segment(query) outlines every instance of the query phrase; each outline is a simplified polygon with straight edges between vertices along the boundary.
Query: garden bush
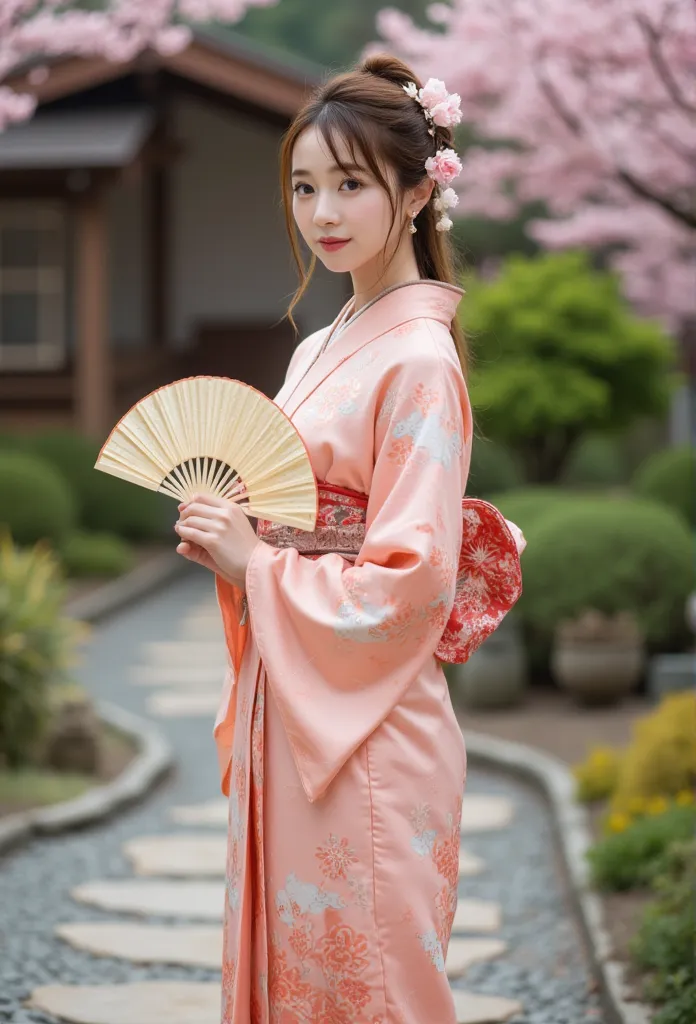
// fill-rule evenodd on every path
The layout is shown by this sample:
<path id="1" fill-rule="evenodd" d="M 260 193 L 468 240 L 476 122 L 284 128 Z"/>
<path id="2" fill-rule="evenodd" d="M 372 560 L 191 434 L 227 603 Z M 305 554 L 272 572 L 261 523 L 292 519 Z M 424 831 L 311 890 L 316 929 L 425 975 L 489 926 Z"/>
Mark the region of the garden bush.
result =
<path id="1" fill-rule="evenodd" d="M 469 390 L 476 417 L 487 437 L 514 448 L 523 460 L 526 480 L 542 483 L 555 482 L 573 444 L 588 430 L 607 433 L 624 430 L 638 419 L 665 415 L 674 383 L 675 343 L 656 322 L 637 317 L 622 295 L 617 277 L 593 267 L 589 254 L 582 252 L 546 253 L 531 260 L 515 254 L 506 259 L 494 280 L 472 277 L 466 283 L 468 300 L 460 306 L 462 326 L 475 352 Z"/>
<path id="2" fill-rule="evenodd" d="M 128 540 L 139 541 L 154 540 L 164 537 L 176 517 L 174 502 L 162 495 L 139 487 L 93 469 L 101 446 L 76 432 L 59 431 L 48 434 L 39 434 L 26 440 L 30 450 L 48 461 L 62 473 L 72 488 L 77 501 L 79 525 L 89 530 L 110 532 Z"/>
<path id="3" fill-rule="evenodd" d="M 694 956 L 694 938 L 696 931 L 694 896 L 696 889 L 696 840 L 691 836 L 690 840 L 673 843 L 662 857 L 657 874 L 652 883 L 657 899 L 646 909 L 641 926 L 631 945 L 631 953 L 638 966 L 649 973 L 645 980 L 644 989 L 646 997 L 663 1008 L 653 1019 L 656 1024 L 692 1024 L 696 1017 L 696 960 Z"/>
<path id="4" fill-rule="evenodd" d="M 59 546 L 76 525 L 76 506 L 69 485 L 60 473 L 49 463 L 37 456 L 18 451 L 0 450 L 0 526 L 6 526 L 17 545 L 30 545 L 43 538 Z"/>
<path id="5" fill-rule="evenodd" d="M 609 435 L 595 434 L 585 434 L 570 451 L 559 478 L 564 485 L 574 487 L 610 487 L 619 485 L 625 482 L 628 476 L 627 469 L 619 440 Z"/>
<path id="6" fill-rule="evenodd" d="M 6 532 L 0 539 L 0 763 L 12 768 L 31 763 L 36 754 L 48 720 L 50 703 L 48 699 L 49 686 L 66 680 L 81 630 L 78 624 L 60 615 L 64 598 L 64 586 L 57 561 L 49 549 L 42 545 L 22 550 L 14 546 Z"/>
<path id="7" fill-rule="evenodd" d="M 467 482 L 467 494 L 473 496 L 486 499 L 491 494 L 509 491 L 522 485 L 523 479 L 521 466 L 513 453 L 503 445 L 481 438 L 476 438 L 473 444 L 469 478 Z"/>
<path id="8" fill-rule="evenodd" d="M 582 802 L 592 802 L 607 799 L 613 792 L 616 786 L 621 766 L 621 754 L 613 748 L 604 746 L 594 747 L 585 761 L 574 766 L 573 773 L 576 780 L 576 798 Z"/>
<path id="9" fill-rule="evenodd" d="M 630 498 L 574 498 L 569 501 L 566 497 L 537 512 L 541 519 L 532 527 L 520 515 L 519 524 L 528 536 L 528 546 L 523 556 L 524 592 L 516 608 L 521 619 L 550 646 L 555 629 L 562 621 L 575 618 L 588 608 L 610 615 L 620 612 L 632 612 L 650 645 L 657 650 L 683 643 L 685 635 L 684 606 L 692 585 L 692 541 L 687 527 L 675 512 L 656 503 Z M 531 520 L 531 510 L 515 506 L 513 491 L 509 501 L 500 501 L 502 513 L 513 520 L 521 511 Z"/>
<path id="10" fill-rule="evenodd" d="M 682 446 L 656 453 L 647 459 L 638 469 L 633 479 L 633 489 L 638 495 L 667 505 L 680 514 L 692 528 L 696 523 L 696 454 L 690 446 Z"/>
<path id="11" fill-rule="evenodd" d="M 103 577 L 117 576 L 128 570 L 133 565 L 133 553 L 128 543 L 116 535 L 80 530 L 70 534 L 60 551 L 61 560 L 67 574 L 72 577 L 88 577 L 92 576 Z"/>
<path id="12" fill-rule="evenodd" d="M 516 523 L 524 532 L 528 543 L 542 523 L 559 508 L 569 505 L 577 500 L 575 495 L 561 488 L 532 485 L 500 493 L 494 493 L 487 499 L 499 509 L 506 518 Z M 522 557 L 526 559 L 526 552 Z"/>
<path id="13" fill-rule="evenodd" d="M 696 692 L 685 691 L 666 696 L 655 711 L 636 722 L 633 727 L 633 738 L 622 759 L 621 768 L 612 797 L 611 808 L 614 813 L 630 813 L 636 801 L 652 797 L 670 797 L 696 786 Z"/>
<path id="14" fill-rule="evenodd" d="M 662 868 L 665 856 L 675 842 L 688 840 L 693 837 L 696 826 L 696 808 L 692 805 L 680 805 L 675 802 L 655 814 L 647 814 L 631 822 L 627 816 L 611 816 L 608 823 L 611 833 L 594 845 L 588 855 L 593 883 L 600 889 L 617 891 L 645 887 L 653 880 Z"/>

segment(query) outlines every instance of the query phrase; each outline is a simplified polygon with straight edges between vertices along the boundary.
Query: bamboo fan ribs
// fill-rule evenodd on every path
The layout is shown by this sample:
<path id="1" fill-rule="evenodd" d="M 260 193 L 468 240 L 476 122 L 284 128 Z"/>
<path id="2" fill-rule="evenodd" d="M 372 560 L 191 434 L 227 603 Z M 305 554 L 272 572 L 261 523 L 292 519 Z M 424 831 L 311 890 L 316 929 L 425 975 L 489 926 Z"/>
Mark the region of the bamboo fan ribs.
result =
<path id="1" fill-rule="evenodd" d="M 198 376 L 180 380 L 152 392 L 133 406 L 117 423 L 101 450 L 94 468 L 146 488 L 161 491 L 179 500 L 189 500 L 196 494 L 214 494 L 238 503 L 248 515 L 309 531 L 315 527 L 318 497 L 316 481 L 304 442 L 290 420 L 274 402 L 248 384 L 227 378 Z"/>

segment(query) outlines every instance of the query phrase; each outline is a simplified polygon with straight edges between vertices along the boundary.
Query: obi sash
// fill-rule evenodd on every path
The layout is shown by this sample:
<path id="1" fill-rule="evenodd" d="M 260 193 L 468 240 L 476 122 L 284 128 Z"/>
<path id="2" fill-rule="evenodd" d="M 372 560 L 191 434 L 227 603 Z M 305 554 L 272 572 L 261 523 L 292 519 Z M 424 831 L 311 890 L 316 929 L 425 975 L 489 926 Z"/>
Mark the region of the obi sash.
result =
<path id="1" fill-rule="evenodd" d="M 463 529 L 453 605 L 444 631 L 434 654 L 441 662 L 464 663 L 497 627 L 522 594 L 520 555 L 526 543 L 520 530 L 512 523 L 508 522 L 494 506 L 482 500 L 464 497 L 462 501 Z M 313 533 L 259 519 L 257 533 L 266 543 L 279 548 L 295 547 L 305 557 L 317 557 L 329 553 L 337 553 L 350 560 L 356 559 L 365 538 L 368 495 L 318 481 L 318 515 Z"/>

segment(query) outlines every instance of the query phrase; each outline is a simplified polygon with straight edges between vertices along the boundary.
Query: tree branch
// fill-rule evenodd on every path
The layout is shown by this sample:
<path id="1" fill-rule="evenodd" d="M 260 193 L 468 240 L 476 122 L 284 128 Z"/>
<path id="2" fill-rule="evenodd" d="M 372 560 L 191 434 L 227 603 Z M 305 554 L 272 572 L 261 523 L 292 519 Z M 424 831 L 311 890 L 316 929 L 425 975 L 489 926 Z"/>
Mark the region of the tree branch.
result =
<path id="1" fill-rule="evenodd" d="M 655 193 L 636 178 L 631 173 L 618 167 L 616 172 L 619 179 L 638 196 L 658 206 L 680 223 L 692 229 L 696 229 L 696 212 L 691 210 L 681 208 L 668 198 Z"/>
<path id="2" fill-rule="evenodd" d="M 692 229 L 696 229 L 696 211 L 683 208 L 679 206 L 671 200 L 654 192 L 631 173 L 617 166 L 616 175 L 629 189 L 642 198 L 658 206 L 680 223 Z M 538 81 L 540 88 L 557 115 L 570 131 L 577 136 L 583 136 L 583 129 L 580 120 L 570 111 L 563 104 L 560 97 L 550 81 L 537 73 Z"/>
<path id="3" fill-rule="evenodd" d="M 644 15 L 638 14 L 636 20 L 645 37 L 649 54 L 657 75 L 661 80 L 674 103 L 685 111 L 691 114 L 696 114 L 696 105 L 692 104 L 684 95 L 661 51 L 659 34 L 654 27 Z"/>

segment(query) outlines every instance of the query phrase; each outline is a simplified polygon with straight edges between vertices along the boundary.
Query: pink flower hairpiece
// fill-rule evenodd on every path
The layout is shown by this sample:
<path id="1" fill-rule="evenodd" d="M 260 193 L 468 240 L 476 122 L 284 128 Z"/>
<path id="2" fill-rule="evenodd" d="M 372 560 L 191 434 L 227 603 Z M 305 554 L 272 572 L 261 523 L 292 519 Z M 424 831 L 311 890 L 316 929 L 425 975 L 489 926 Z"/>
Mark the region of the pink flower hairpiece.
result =
<path id="1" fill-rule="evenodd" d="M 431 136 L 435 136 L 435 126 L 448 127 L 461 123 L 460 97 L 457 93 L 449 94 L 444 82 L 431 77 L 420 91 L 414 81 L 403 86 L 404 91 L 421 106 L 429 126 L 428 131 Z M 442 148 L 426 161 L 425 170 L 438 187 L 434 200 L 434 208 L 442 214 L 436 225 L 437 231 L 449 231 L 453 223 L 447 214 L 448 208 L 457 206 L 459 199 L 457 192 L 448 186 L 462 172 L 462 164 L 456 152 L 449 148 Z"/>

